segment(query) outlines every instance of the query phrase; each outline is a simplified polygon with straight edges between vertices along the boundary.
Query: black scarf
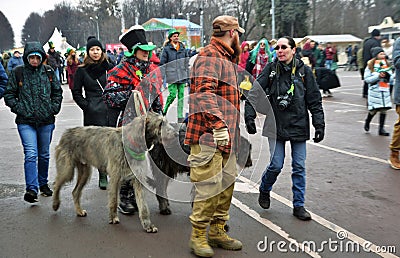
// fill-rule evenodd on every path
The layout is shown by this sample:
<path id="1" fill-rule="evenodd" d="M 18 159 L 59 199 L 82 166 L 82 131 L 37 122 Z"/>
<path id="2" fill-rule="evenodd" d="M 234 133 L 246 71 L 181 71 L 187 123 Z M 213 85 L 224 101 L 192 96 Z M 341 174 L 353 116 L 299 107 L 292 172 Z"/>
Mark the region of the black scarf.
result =
<path id="1" fill-rule="evenodd" d="M 139 60 L 137 57 L 130 57 L 132 58 L 128 58 L 127 61 L 128 62 L 136 67 L 141 71 L 143 75 L 146 75 L 148 73 L 148 69 L 150 65 L 150 61 Z"/>
<path id="2" fill-rule="evenodd" d="M 107 72 L 110 68 L 110 66 L 107 60 L 105 60 L 101 63 L 94 63 L 87 66 L 86 69 L 87 72 L 92 79 L 95 80 L 99 78 Z"/>

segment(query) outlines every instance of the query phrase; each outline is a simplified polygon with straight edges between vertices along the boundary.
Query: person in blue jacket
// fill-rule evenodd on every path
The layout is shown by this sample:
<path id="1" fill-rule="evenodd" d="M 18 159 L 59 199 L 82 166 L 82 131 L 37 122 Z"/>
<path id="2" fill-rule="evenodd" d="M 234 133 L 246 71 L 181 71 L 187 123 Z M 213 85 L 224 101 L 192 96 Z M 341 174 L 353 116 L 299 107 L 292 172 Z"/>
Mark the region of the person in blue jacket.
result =
<path id="1" fill-rule="evenodd" d="M 6 87 L 7 86 L 8 78 L 7 74 L 2 64 L 0 62 L 0 99 L 2 98 Z"/>

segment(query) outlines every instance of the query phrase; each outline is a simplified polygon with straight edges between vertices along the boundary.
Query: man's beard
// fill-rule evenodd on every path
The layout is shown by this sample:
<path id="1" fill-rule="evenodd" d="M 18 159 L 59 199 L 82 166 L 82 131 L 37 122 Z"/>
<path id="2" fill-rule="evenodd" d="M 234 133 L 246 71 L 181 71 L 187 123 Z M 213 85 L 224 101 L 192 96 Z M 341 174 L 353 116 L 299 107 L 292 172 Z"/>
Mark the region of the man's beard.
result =
<path id="1" fill-rule="evenodd" d="M 238 57 L 239 56 L 240 56 L 242 50 L 241 49 L 240 40 L 239 42 L 239 38 L 236 34 L 236 36 L 231 45 L 231 47 L 234 51 L 234 55 Z"/>

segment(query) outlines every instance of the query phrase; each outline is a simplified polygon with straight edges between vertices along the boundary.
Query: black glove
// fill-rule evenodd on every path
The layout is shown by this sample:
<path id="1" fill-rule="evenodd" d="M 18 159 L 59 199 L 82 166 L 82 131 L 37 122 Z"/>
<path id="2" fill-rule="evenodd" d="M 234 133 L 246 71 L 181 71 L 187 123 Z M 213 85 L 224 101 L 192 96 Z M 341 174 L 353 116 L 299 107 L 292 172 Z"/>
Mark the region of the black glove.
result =
<path id="1" fill-rule="evenodd" d="M 324 138 L 324 128 L 318 128 L 316 129 L 315 130 L 315 138 L 314 136 L 313 140 L 315 143 L 321 142 Z"/>
<path id="2" fill-rule="evenodd" d="M 246 121 L 245 119 L 246 129 L 249 134 L 255 134 L 257 132 L 255 122 L 253 119 L 247 119 Z"/>

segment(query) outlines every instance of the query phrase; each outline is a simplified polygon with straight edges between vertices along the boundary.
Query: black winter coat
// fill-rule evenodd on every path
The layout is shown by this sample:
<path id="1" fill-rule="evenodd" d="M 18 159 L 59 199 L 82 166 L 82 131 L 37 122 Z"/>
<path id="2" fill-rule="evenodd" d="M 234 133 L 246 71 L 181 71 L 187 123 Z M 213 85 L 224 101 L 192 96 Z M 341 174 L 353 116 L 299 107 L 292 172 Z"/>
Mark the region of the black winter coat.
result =
<path id="1" fill-rule="evenodd" d="M 254 120 L 256 116 L 256 111 L 266 115 L 263 131 L 264 136 L 286 141 L 305 141 L 310 139 L 309 112 L 312 114 L 312 123 L 315 128 L 325 128 L 324 117 L 321 95 L 314 76 L 310 68 L 304 64 L 301 60 L 296 59 L 296 66 L 294 95 L 288 107 L 284 110 L 278 109 L 279 100 L 277 96 L 283 95 L 289 90 L 291 82 L 291 66 L 284 65 L 278 61 L 268 63 L 261 73 L 257 78 L 248 94 L 245 106 L 245 120 Z M 271 71 L 273 71 L 273 65 L 277 75 L 270 77 Z M 300 76 L 300 71 L 304 71 L 304 76 Z"/>
<path id="2" fill-rule="evenodd" d="M 95 64 L 84 67 L 78 67 L 74 80 L 74 87 L 72 90 L 72 95 L 74 100 L 83 111 L 84 117 L 84 126 L 94 125 L 95 126 L 107 126 L 116 127 L 120 110 L 109 108 L 103 100 L 102 96 L 106 82 L 106 72 L 114 66 L 105 61 L 100 65 L 95 66 Z"/>
<path id="3" fill-rule="evenodd" d="M 363 44 L 363 58 L 364 68 L 367 67 L 367 63 L 372 57 L 370 50 L 375 47 L 380 47 L 381 45 L 379 40 L 373 37 L 366 39 Z"/>

